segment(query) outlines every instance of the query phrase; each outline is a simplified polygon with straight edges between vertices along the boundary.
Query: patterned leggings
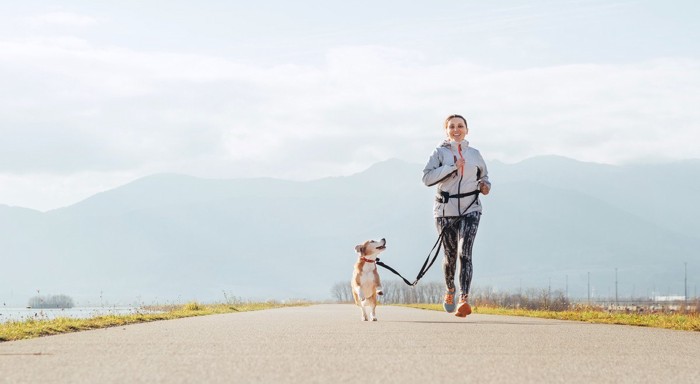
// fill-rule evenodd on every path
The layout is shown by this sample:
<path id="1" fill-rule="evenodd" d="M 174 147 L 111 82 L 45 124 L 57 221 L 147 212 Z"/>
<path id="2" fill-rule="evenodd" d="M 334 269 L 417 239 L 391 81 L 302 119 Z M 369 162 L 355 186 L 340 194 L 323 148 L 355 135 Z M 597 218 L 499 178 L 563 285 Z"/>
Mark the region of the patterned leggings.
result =
<path id="1" fill-rule="evenodd" d="M 440 217 L 436 218 L 436 225 L 438 233 L 443 232 L 442 244 L 444 248 L 444 255 L 443 268 L 447 290 L 450 291 L 455 291 L 455 275 L 457 260 L 458 256 L 460 260 L 460 291 L 461 295 L 468 295 L 472 279 L 473 268 L 472 265 L 472 250 L 480 219 L 481 212 L 471 212 L 457 223 L 453 224 L 459 217 Z"/>

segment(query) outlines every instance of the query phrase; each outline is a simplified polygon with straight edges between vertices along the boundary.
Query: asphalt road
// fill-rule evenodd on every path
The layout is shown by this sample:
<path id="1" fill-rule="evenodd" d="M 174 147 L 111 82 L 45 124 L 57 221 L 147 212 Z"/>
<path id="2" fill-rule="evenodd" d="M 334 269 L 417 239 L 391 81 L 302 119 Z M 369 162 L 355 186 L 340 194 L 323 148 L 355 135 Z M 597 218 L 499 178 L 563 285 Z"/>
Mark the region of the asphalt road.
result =
<path id="1" fill-rule="evenodd" d="M 361 322 L 358 308 L 351 305 L 315 305 L 156 322 L 12 342 L 0 343 L 0 383 L 459 383 L 466 382 L 493 383 L 700 383 L 700 333 L 633 327 L 500 316 L 472 315 L 464 319 L 440 312 L 385 306 L 377 307 L 378 322 Z"/>

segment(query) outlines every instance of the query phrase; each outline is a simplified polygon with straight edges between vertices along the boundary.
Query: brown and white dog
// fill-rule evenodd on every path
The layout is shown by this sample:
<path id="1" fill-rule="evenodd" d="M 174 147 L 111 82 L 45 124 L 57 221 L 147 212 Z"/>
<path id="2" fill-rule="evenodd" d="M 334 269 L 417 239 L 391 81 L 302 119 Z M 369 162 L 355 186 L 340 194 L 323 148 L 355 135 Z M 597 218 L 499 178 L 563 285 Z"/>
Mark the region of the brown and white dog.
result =
<path id="1" fill-rule="evenodd" d="M 375 310 L 377 303 L 377 295 L 383 295 L 381 283 L 376 264 L 377 257 L 386 247 L 386 240 L 382 239 L 379 241 L 369 240 L 355 247 L 357 253 L 359 258 L 354 267 L 353 277 L 351 283 L 354 300 L 361 310 L 361 318 L 364 322 L 368 320 L 377 321 Z"/>

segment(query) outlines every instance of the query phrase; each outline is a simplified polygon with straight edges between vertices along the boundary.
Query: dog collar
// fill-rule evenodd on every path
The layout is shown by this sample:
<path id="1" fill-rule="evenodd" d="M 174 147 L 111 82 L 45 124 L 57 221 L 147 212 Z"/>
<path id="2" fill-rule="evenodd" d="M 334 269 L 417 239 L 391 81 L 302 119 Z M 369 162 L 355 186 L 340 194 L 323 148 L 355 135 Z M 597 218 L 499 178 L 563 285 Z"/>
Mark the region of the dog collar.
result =
<path id="1" fill-rule="evenodd" d="M 363 257 L 360 258 L 362 261 L 370 263 L 374 263 L 376 261 L 374 260 L 368 259 L 363 256 Z"/>

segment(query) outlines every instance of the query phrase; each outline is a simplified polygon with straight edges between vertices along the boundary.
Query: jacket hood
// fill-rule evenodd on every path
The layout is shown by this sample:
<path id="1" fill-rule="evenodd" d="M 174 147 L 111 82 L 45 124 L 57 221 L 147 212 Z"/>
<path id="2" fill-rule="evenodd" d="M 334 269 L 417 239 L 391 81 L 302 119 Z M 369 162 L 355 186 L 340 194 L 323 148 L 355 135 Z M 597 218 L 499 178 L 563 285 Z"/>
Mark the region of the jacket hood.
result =
<path id="1" fill-rule="evenodd" d="M 461 144 L 463 150 L 469 146 L 469 142 L 466 139 L 461 141 L 460 143 L 454 142 L 448 139 L 445 139 L 440 145 L 440 147 L 442 147 L 450 149 L 454 151 L 457 151 L 459 143 L 460 144 Z"/>

